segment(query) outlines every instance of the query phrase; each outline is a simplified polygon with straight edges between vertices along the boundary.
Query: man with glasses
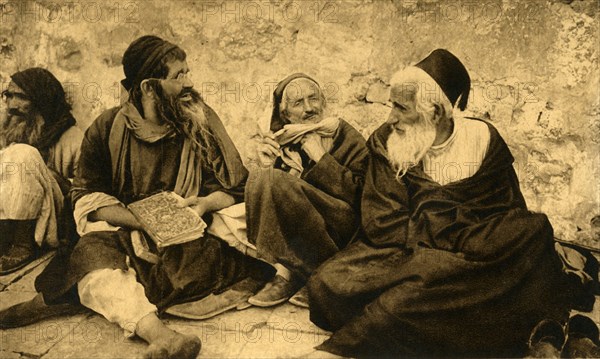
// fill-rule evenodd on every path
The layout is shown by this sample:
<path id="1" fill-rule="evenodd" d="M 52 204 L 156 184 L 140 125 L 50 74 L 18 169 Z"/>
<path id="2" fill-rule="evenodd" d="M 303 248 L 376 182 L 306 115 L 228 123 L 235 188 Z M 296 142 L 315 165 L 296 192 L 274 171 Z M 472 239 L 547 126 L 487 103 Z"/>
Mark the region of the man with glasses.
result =
<path id="1" fill-rule="evenodd" d="M 2 183 L 0 187 L 0 234 L 0 275 L 11 273 L 30 263 L 36 256 L 39 246 L 56 247 L 60 240 L 69 236 L 69 205 L 65 201 L 65 197 L 71 185 L 78 159 L 83 134 L 76 124 L 62 86 L 52 73 L 43 68 L 30 68 L 13 74 L 7 89 L 1 93 L 6 107 L 0 128 L 0 155 Z"/>
<path id="2" fill-rule="evenodd" d="M 186 203 L 209 223 L 213 212 L 242 201 L 247 174 L 236 149 L 219 118 L 193 88 L 185 53 L 180 47 L 155 36 L 144 36 L 134 41 L 125 52 L 122 61 L 126 78 L 121 83 L 129 93 L 129 101 L 102 114 L 87 130 L 82 145 L 79 168 L 72 191 L 75 221 L 81 238 L 73 250 L 63 275 L 58 276 L 45 272 L 38 278 L 37 289 L 42 293 L 35 299 L 12 310 L 23 314 L 54 313 L 52 303 L 58 303 L 72 291 L 76 291 L 80 303 L 150 343 L 146 358 L 196 358 L 201 345 L 198 337 L 178 333 L 166 327 L 156 315 L 172 305 L 197 299 L 221 291 L 242 279 L 250 277 L 265 281 L 262 276 L 272 274 L 272 269 L 264 263 L 243 255 L 207 232 L 198 240 L 159 249 L 157 264 L 152 264 L 137 257 L 131 241 L 131 232 L 145 230 L 125 205 L 162 191 L 173 191 L 186 199 Z M 4 312 L 0 314 L 0 326 L 25 325 L 24 317 Z"/>

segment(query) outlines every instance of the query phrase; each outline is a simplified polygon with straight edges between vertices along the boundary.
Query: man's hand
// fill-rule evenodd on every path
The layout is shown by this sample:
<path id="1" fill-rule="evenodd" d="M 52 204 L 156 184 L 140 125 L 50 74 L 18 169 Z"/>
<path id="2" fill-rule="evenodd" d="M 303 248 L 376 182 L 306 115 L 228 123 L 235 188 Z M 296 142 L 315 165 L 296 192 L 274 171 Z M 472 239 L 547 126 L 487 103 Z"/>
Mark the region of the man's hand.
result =
<path id="1" fill-rule="evenodd" d="M 260 142 L 257 147 L 257 157 L 259 161 L 261 166 L 266 167 L 272 166 L 276 159 L 279 155 L 279 151 L 280 145 L 276 142 L 273 134 L 265 134 L 262 138 Z"/>
<path id="2" fill-rule="evenodd" d="M 188 206 L 201 216 L 207 213 L 216 211 L 233 205 L 235 202 L 234 198 L 230 195 L 224 192 L 220 191 L 216 191 L 205 197 L 192 196 L 185 199 L 178 204 L 182 207 Z"/>
<path id="3" fill-rule="evenodd" d="M 314 133 L 308 133 L 303 137 L 301 141 L 303 150 L 313 161 L 318 162 L 327 151 L 324 148 L 320 136 Z"/>
<path id="4" fill-rule="evenodd" d="M 186 198 L 180 203 L 180 207 L 189 207 L 193 209 L 199 216 L 203 216 L 207 211 L 208 213 L 208 205 L 206 197 L 191 196 L 191 197 Z"/>

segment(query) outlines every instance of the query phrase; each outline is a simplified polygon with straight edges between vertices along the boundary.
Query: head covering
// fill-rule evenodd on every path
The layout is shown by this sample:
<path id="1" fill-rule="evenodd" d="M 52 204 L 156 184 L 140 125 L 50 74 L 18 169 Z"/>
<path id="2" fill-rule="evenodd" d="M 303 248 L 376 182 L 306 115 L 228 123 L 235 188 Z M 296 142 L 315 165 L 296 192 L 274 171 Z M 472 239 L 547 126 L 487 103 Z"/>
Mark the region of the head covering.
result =
<path id="1" fill-rule="evenodd" d="M 290 75 L 278 83 L 276 88 L 273 93 L 273 110 L 271 118 L 270 129 L 273 133 L 279 130 L 286 124 L 285 120 L 280 117 L 280 104 L 282 100 L 283 94 L 286 87 L 291 81 L 301 78 L 305 78 L 313 82 L 319 86 L 319 85 L 314 79 L 307 75 L 303 73 L 295 73 Z"/>
<path id="2" fill-rule="evenodd" d="M 52 73 L 45 69 L 41 68 L 31 68 L 18 72 L 11 76 L 12 81 L 24 91 L 31 100 L 33 104 L 43 117 L 46 123 L 49 124 L 56 122 L 64 113 L 70 111 L 71 107 L 66 101 L 64 89 L 61 84 Z"/>
<path id="3" fill-rule="evenodd" d="M 61 84 L 52 73 L 45 69 L 36 67 L 27 69 L 16 73 L 11 76 L 12 81 L 25 92 L 26 95 L 30 98 L 33 105 L 40 113 L 44 120 L 43 134 L 35 145 L 38 149 L 42 151 L 55 144 L 63 133 L 69 128 L 77 123 L 71 113 L 71 107 L 66 100 L 64 90 Z"/>
<path id="4" fill-rule="evenodd" d="M 126 50 L 123 56 L 122 62 L 124 70 L 125 76 L 121 83 L 127 91 L 141 83 L 144 79 L 149 78 L 159 64 L 163 57 L 178 46 L 156 36 L 150 35 L 145 35 L 133 41 Z"/>
<path id="5" fill-rule="evenodd" d="M 454 107 L 459 97 L 460 99 L 458 106 L 460 110 L 464 110 L 467 105 L 470 88 L 470 78 L 466 69 L 457 57 L 445 49 L 436 49 L 424 59 L 414 66 L 420 68 L 432 77 L 438 84 Z"/>

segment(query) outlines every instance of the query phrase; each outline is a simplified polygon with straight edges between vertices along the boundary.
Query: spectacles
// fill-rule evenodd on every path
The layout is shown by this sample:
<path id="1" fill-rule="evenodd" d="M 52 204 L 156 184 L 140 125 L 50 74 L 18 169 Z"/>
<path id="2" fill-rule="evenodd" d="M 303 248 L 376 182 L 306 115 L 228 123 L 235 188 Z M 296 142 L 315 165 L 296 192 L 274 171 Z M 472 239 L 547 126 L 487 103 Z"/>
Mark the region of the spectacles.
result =
<path id="1" fill-rule="evenodd" d="M 29 96 L 23 93 L 19 92 L 15 92 L 7 90 L 3 90 L 1 94 L 2 100 L 6 102 L 10 99 L 17 98 L 17 99 L 26 100 L 30 100 Z"/>
<path id="2" fill-rule="evenodd" d="M 191 78 L 191 72 L 189 71 L 185 73 L 181 72 L 175 77 L 173 78 L 148 78 L 148 80 L 165 81 L 176 81 L 182 83 Z"/>

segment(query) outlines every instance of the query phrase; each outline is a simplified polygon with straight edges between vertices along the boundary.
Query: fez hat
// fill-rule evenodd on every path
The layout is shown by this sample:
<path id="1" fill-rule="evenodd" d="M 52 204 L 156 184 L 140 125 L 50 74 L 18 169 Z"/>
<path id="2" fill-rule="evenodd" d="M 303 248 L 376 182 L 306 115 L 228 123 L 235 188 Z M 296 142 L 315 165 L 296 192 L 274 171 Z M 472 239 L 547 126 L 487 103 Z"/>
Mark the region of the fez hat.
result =
<path id="1" fill-rule="evenodd" d="M 414 66 L 419 68 L 426 72 L 429 76 L 433 78 L 453 105 L 454 107 L 459 97 L 458 108 L 463 111 L 467 105 L 470 89 L 470 77 L 466 69 L 459 59 L 447 50 L 443 49 L 436 49 Z"/>

